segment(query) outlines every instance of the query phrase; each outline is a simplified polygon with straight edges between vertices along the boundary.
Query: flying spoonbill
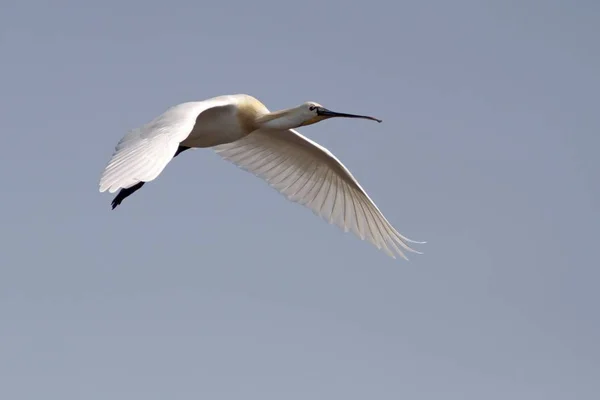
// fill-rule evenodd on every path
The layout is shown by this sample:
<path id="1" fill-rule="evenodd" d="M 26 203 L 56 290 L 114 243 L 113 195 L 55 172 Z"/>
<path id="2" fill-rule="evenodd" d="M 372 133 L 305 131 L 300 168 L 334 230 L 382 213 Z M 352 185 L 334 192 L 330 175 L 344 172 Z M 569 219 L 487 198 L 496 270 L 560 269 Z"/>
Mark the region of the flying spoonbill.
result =
<path id="1" fill-rule="evenodd" d="M 419 243 L 403 236 L 395 230 L 351 173 L 330 151 L 297 132 L 294 128 L 310 125 L 334 117 L 359 118 L 382 122 L 374 117 L 330 111 L 316 102 L 306 102 L 296 107 L 272 112 L 256 98 L 243 94 L 217 96 L 203 101 L 181 103 L 170 108 L 150 122 L 125 134 L 116 146 L 113 154 L 101 176 L 99 184 L 100 192 L 120 190 L 112 202 L 113 209 L 147 182 L 154 180 L 172 159 L 190 148 L 212 148 L 223 158 L 267 181 L 273 187 L 290 200 L 308 207 L 317 215 L 347 231 L 351 230 L 363 240 L 366 239 L 395 259 L 393 251 L 406 259 L 403 250 L 418 253 L 407 243 Z"/>

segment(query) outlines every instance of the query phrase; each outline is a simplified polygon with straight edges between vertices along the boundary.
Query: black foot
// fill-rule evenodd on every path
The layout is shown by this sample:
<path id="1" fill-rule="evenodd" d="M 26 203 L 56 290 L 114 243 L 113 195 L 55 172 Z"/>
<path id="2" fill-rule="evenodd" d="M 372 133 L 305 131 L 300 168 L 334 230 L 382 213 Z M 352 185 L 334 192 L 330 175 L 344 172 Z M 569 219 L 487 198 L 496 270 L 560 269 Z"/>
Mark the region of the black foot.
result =
<path id="1" fill-rule="evenodd" d="M 146 182 L 140 182 L 135 185 L 129 188 L 123 189 L 121 189 L 117 195 L 113 200 L 111 204 L 113 210 L 119 205 L 120 205 L 123 200 L 141 188 L 145 183 Z"/>

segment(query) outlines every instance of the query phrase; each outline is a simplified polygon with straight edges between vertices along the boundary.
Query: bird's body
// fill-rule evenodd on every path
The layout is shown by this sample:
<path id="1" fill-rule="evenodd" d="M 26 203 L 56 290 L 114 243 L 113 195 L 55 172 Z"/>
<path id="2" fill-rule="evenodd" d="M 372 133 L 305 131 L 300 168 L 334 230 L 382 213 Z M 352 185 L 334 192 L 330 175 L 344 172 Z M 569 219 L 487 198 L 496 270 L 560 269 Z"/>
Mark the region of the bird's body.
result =
<path id="1" fill-rule="evenodd" d="M 127 133 L 119 142 L 100 179 L 100 191 L 114 192 L 121 189 L 113 201 L 113 208 L 146 183 L 155 179 L 172 159 L 187 149 L 211 147 L 225 159 L 262 178 L 289 199 L 312 209 L 314 213 L 339 226 L 347 232 L 350 228 L 362 239 L 367 239 L 394 258 L 391 248 L 406 259 L 402 249 L 419 253 L 407 245 L 408 242 L 417 243 L 399 234 L 390 224 L 352 175 L 335 156 L 323 147 L 296 132 L 293 128 L 312 124 L 328 118 L 337 117 L 361 118 L 381 121 L 371 117 L 337 113 L 328 110 L 316 103 L 308 102 L 293 108 L 270 113 L 265 105 L 255 98 L 244 94 L 217 96 L 204 101 L 182 103 L 170 108 L 150 122 Z"/>

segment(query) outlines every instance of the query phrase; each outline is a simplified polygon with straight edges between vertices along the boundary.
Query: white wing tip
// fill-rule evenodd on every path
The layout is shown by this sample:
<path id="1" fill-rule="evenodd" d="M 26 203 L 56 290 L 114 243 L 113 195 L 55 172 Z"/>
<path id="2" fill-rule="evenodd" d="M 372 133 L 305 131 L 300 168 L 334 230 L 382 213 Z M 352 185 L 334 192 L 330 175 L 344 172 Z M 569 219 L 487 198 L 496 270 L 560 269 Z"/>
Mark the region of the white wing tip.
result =
<path id="1" fill-rule="evenodd" d="M 100 183 L 99 188 L 99 192 L 104 192 L 108 191 L 109 193 L 113 193 L 117 191 L 117 190 L 121 188 L 119 185 L 108 185 L 105 183 Z"/>
<path id="2" fill-rule="evenodd" d="M 416 250 L 404 243 L 403 242 L 409 240 L 402 240 L 404 241 L 399 241 L 399 243 L 404 250 L 413 253 L 421 255 L 425 254 L 424 253 L 420 251 Z M 398 248 L 396 248 L 398 254 L 407 261 L 410 261 L 408 257 L 405 255 L 403 251 Z M 416 243 L 423 244 L 427 242 L 421 242 L 409 241 L 412 243 Z"/>

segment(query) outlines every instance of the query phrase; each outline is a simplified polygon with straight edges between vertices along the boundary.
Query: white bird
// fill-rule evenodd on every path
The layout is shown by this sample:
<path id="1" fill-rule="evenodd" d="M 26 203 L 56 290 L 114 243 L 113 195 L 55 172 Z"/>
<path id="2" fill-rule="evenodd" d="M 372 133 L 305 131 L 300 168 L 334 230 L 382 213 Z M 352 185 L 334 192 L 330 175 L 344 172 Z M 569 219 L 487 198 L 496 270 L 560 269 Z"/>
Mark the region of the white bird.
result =
<path id="1" fill-rule="evenodd" d="M 112 202 L 113 209 L 147 182 L 154 180 L 174 157 L 191 148 L 212 148 L 225 159 L 265 180 L 290 200 L 305 206 L 330 223 L 334 223 L 347 232 L 351 229 L 362 240 L 366 239 L 395 259 L 394 251 L 407 260 L 403 250 L 421 254 L 410 247 L 407 243 L 422 243 L 404 237 L 394 229 L 350 172 L 330 151 L 300 134 L 293 129 L 334 117 L 361 118 L 382 122 L 374 117 L 333 112 L 314 102 L 306 102 L 297 107 L 270 113 L 266 106 L 254 97 L 243 94 L 217 96 L 203 101 L 181 103 L 172 107 L 142 127 L 129 131 L 118 143 L 112 156 L 100 178 L 99 190 L 112 193 L 121 189 Z"/>

